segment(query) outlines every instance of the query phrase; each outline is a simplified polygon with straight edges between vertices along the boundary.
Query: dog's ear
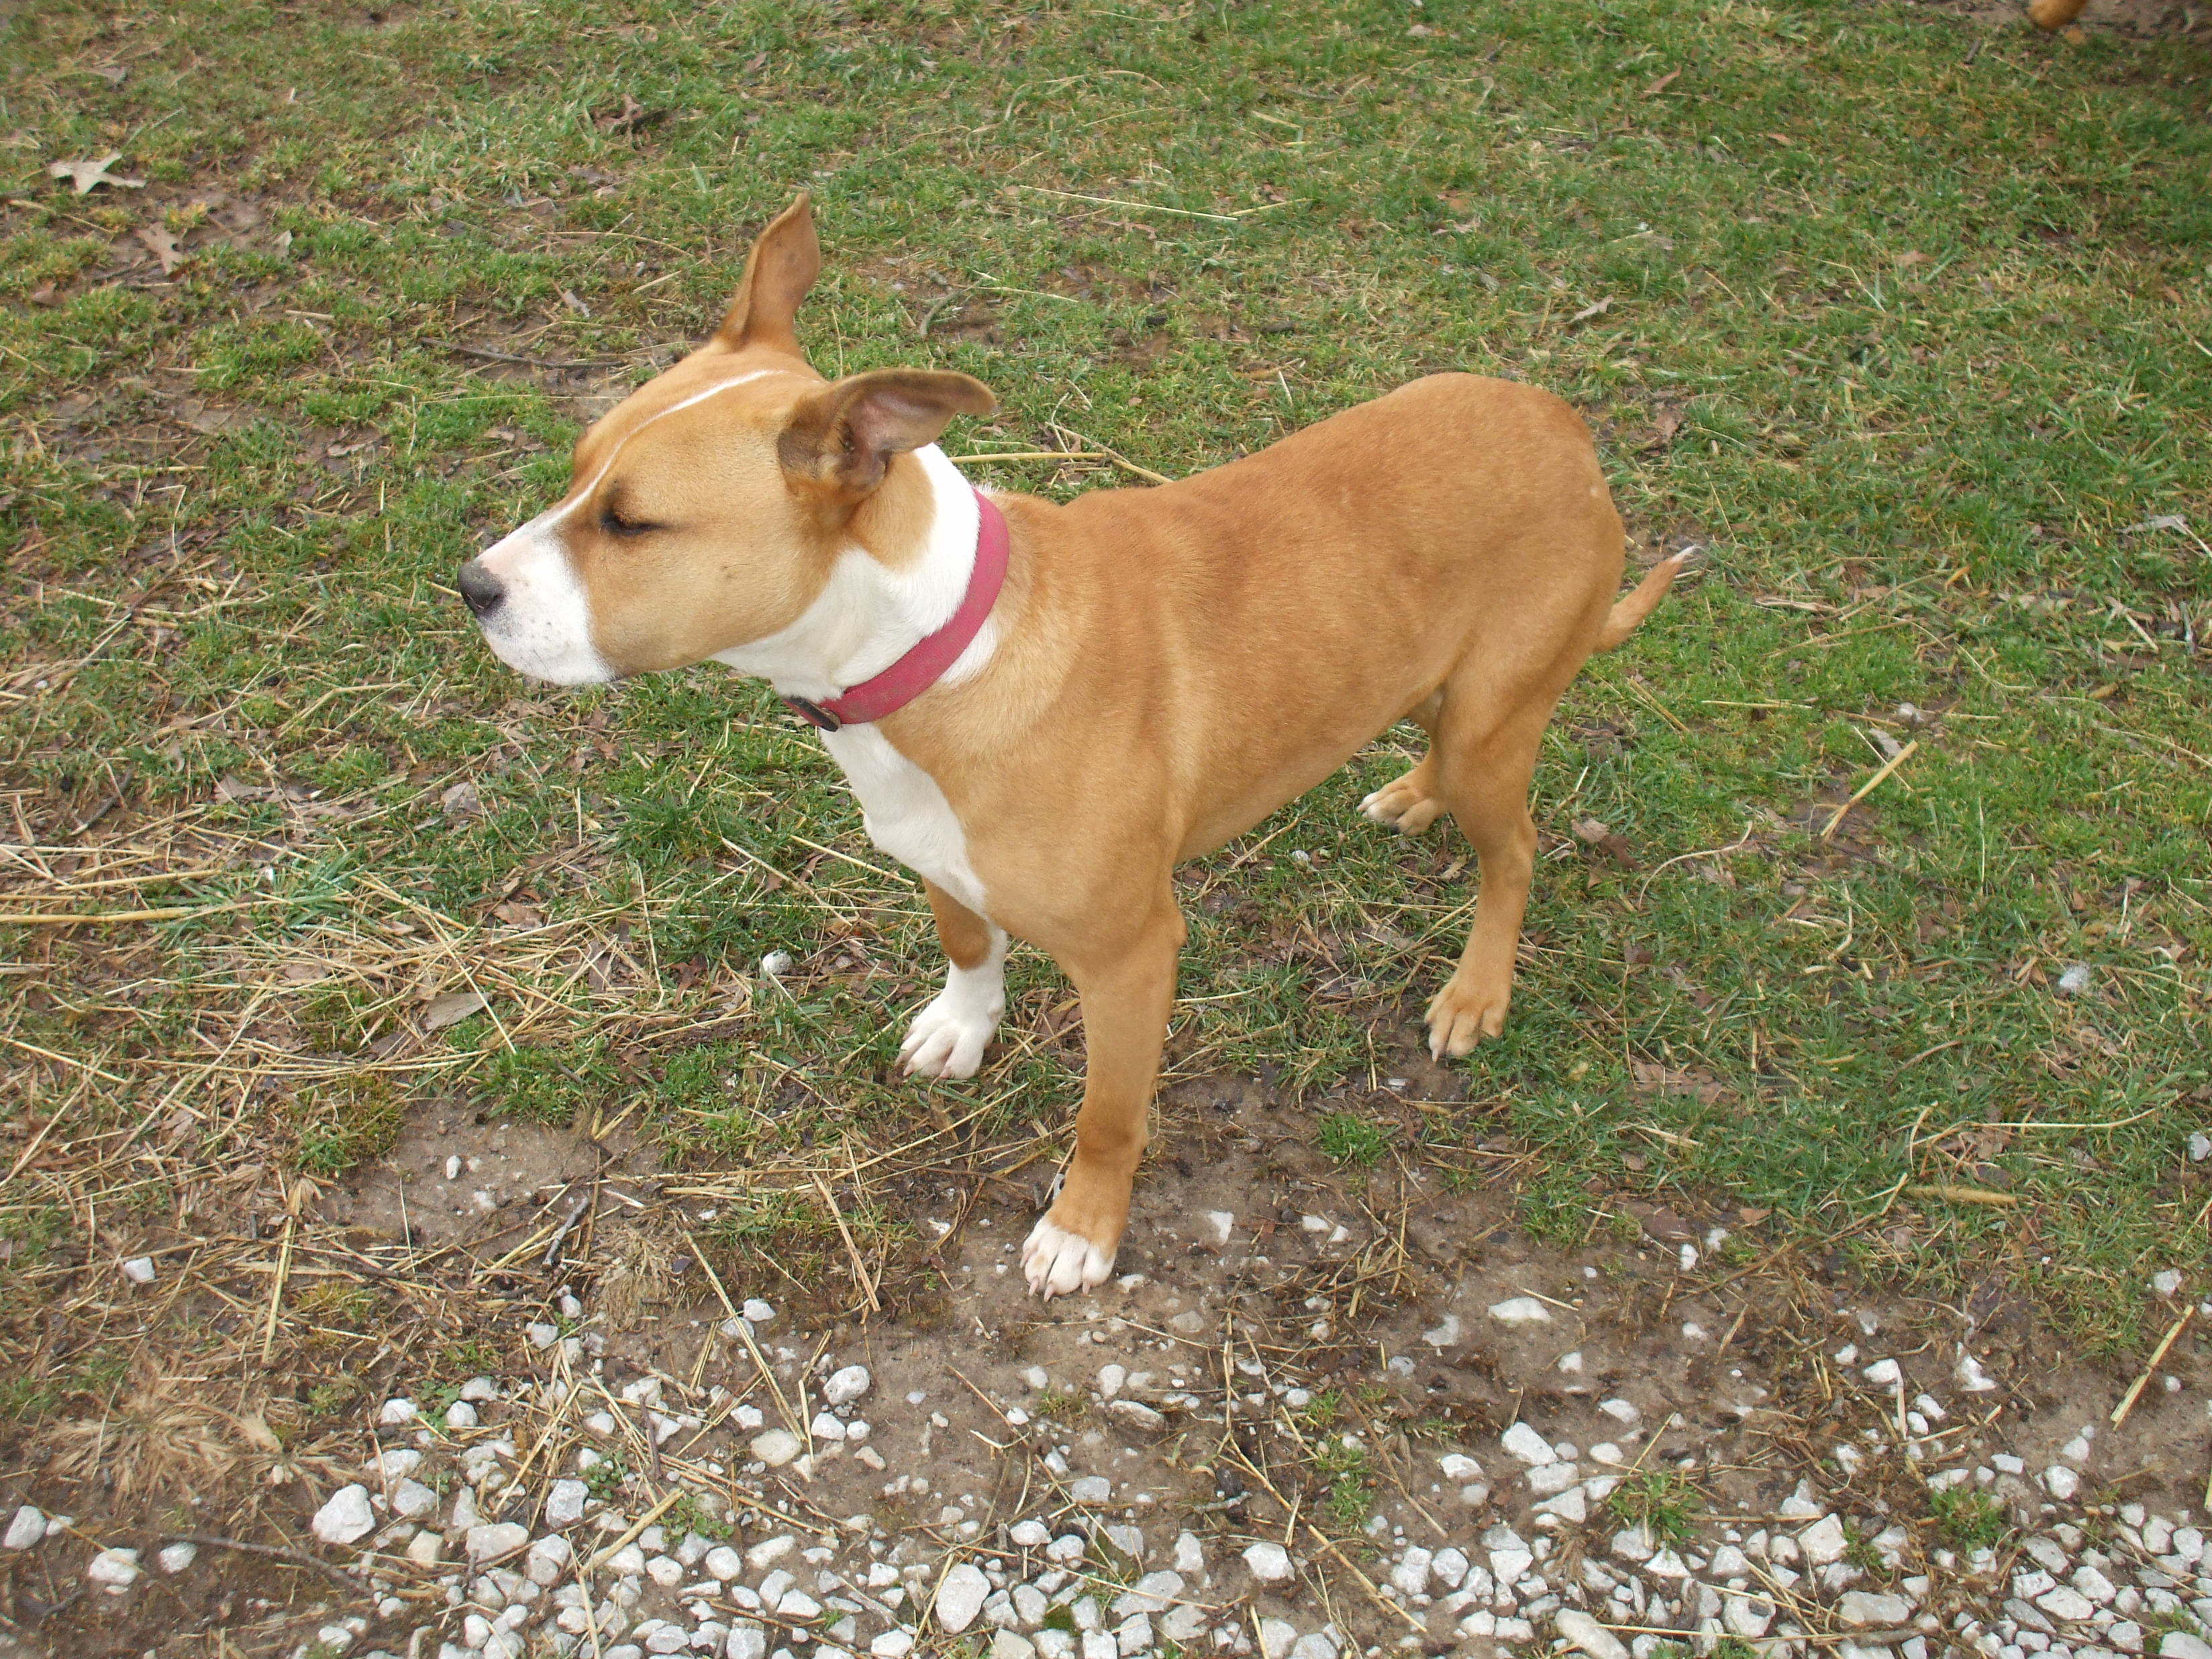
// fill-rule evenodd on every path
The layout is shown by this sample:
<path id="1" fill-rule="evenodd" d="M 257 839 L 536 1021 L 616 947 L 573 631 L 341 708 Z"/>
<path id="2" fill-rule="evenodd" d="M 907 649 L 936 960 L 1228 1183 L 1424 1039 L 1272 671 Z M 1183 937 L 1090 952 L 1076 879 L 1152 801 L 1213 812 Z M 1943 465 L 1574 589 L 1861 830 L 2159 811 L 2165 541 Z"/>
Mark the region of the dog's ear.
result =
<path id="1" fill-rule="evenodd" d="M 794 329 L 796 312 L 820 272 L 821 254 L 807 193 L 803 192 L 760 234 L 750 252 L 736 295 L 715 334 L 715 342 L 732 350 L 749 345 L 768 346 L 797 355 L 799 349 Z"/>
<path id="2" fill-rule="evenodd" d="M 988 415 L 997 408 L 995 396 L 981 382 L 959 372 L 890 368 L 850 375 L 812 392 L 799 404 L 780 439 L 779 455 L 787 471 L 855 496 L 865 495 L 880 484 L 892 454 L 933 443 L 957 414 Z"/>

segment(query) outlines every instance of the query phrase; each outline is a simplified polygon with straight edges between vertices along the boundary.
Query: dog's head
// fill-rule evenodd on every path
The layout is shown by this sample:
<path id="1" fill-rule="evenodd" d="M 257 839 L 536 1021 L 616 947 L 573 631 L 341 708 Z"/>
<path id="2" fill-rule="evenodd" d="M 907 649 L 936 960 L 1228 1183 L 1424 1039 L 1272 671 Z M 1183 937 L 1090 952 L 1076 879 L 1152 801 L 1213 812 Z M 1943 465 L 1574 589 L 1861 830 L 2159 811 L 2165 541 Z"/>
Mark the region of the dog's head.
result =
<path id="1" fill-rule="evenodd" d="M 988 414 L 996 405 L 988 389 L 964 374 L 916 369 L 878 370 L 828 382 L 805 362 L 793 329 L 795 313 L 821 269 L 809 200 L 802 194 L 756 240 L 731 307 L 711 339 L 599 419 L 576 443 L 568 495 L 461 568 L 458 586 L 494 650 L 510 667 L 542 680 L 578 685 L 697 662 L 767 640 L 796 623 L 821 594 L 838 558 L 854 551 L 895 562 L 920 542 L 928 494 L 909 452 L 934 441 L 956 414 Z"/>

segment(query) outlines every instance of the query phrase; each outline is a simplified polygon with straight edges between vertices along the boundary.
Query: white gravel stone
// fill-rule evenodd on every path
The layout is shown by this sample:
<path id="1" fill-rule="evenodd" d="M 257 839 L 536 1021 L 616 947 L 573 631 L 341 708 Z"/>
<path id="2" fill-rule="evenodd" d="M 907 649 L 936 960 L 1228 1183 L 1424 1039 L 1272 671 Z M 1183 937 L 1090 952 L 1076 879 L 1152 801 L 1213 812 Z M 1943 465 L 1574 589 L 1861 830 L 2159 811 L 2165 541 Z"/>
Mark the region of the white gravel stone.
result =
<path id="1" fill-rule="evenodd" d="M 2174 1630 L 2166 1632 L 2162 1637 L 2158 1650 L 2159 1659 L 2212 1659 L 2212 1644 L 2185 1632 Z"/>
<path id="2" fill-rule="evenodd" d="M 1336 1642 L 1324 1632 L 1314 1632 L 1300 1637 L 1292 1645 L 1288 1659 L 1338 1659 L 1339 1650 Z"/>
<path id="3" fill-rule="evenodd" d="M 1227 1245 L 1235 1226 L 1236 1217 L 1233 1212 L 1222 1211 L 1207 1212 L 1206 1218 L 1214 1235 L 1217 1248 Z"/>
<path id="4" fill-rule="evenodd" d="M 1455 1452 L 1443 1455 L 1439 1460 L 1439 1469 L 1446 1481 L 1455 1484 L 1462 1484 L 1482 1479 L 1485 1471 L 1475 1459 L 1462 1453 Z"/>
<path id="5" fill-rule="evenodd" d="M 120 1265 L 122 1274 L 131 1283 L 143 1285 L 153 1283 L 158 1272 L 153 1257 L 143 1255 L 125 1260 Z"/>
<path id="6" fill-rule="evenodd" d="M 805 1450 L 804 1444 L 798 1437 L 787 1430 L 778 1428 L 765 1431 L 753 1437 L 749 1446 L 753 1456 L 770 1468 L 779 1468 L 789 1464 Z"/>
<path id="7" fill-rule="evenodd" d="M 402 1520 L 416 1521 L 430 1514 L 437 1507 L 438 1496 L 434 1490 L 424 1484 L 410 1479 L 403 1479 L 393 1486 L 390 1497 L 392 1513 Z"/>
<path id="8" fill-rule="evenodd" d="M 1018 1547 L 1041 1548 L 1050 1541 L 1051 1534 L 1048 1528 L 1035 1519 L 1025 1519 L 1011 1528 L 1008 1535 L 1011 1542 Z"/>
<path id="9" fill-rule="evenodd" d="M 1524 1421 L 1516 1421 L 1500 1437 L 1501 1447 L 1508 1453 L 1531 1467 L 1540 1467 L 1559 1461 L 1552 1445 Z"/>
<path id="10" fill-rule="evenodd" d="M 377 1522 L 367 1486 L 357 1483 L 341 1487 L 319 1509 L 310 1525 L 315 1537 L 330 1545 L 350 1545 L 374 1529 Z"/>
<path id="11" fill-rule="evenodd" d="M 409 1399 L 399 1397 L 386 1400 L 380 1409 L 379 1426 L 388 1427 L 404 1427 L 416 1421 L 419 1413 L 414 1402 Z"/>
<path id="12" fill-rule="evenodd" d="M 0 1537 L 0 1545 L 11 1551 L 27 1550 L 42 1542 L 47 1534 L 47 1518 L 39 1509 L 25 1504 L 17 1509 L 3 1537 Z"/>
<path id="13" fill-rule="evenodd" d="M 869 1650 L 873 1659 L 902 1659 L 913 1650 L 915 1639 L 912 1632 L 902 1627 L 881 1633 L 872 1640 Z M 733 1646 L 730 1650 L 730 1659 L 761 1659 L 765 1650 L 765 1639 L 763 1636 L 760 1652 L 750 1652 L 740 1656 Z M 733 1644 L 737 1638 L 734 1631 L 731 1639 Z"/>
<path id="14" fill-rule="evenodd" d="M 1962 1351 L 1953 1373 L 1954 1382 L 1966 1392 L 1975 1393 L 1991 1391 L 1998 1386 L 1988 1375 L 1978 1360 L 1970 1353 Z"/>
<path id="15" fill-rule="evenodd" d="M 992 1592 L 992 1584 L 980 1568 L 964 1560 L 950 1570 L 939 1586 L 933 1606 L 936 1622 L 947 1634 L 957 1635 L 965 1631 L 975 1620 Z"/>
<path id="16" fill-rule="evenodd" d="M 872 1382 L 871 1374 L 866 1366 L 854 1364 L 839 1369 L 829 1377 L 823 1386 L 823 1398 L 832 1408 L 841 1407 L 855 1402 L 868 1394 Z"/>
<path id="17" fill-rule="evenodd" d="M 1613 1398 L 1600 1402 L 1598 1409 L 1625 1425 L 1633 1425 L 1640 1420 L 1641 1413 L 1638 1408 L 1625 1399 Z"/>
<path id="18" fill-rule="evenodd" d="M 585 1481 L 563 1478 L 555 1481 L 550 1490 L 544 1510 L 544 1519 L 546 1525 L 557 1528 L 572 1525 L 582 1519 L 590 1498 L 590 1489 Z"/>
<path id="19" fill-rule="evenodd" d="M 2080 1478 L 2076 1472 L 2063 1465 L 2052 1465 L 2045 1471 L 2042 1480 L 2045 1489 L 2055 1498 L 2063 1502 L 2070 1500 L 2077 1494 L 2080 1486 Z"/>
<path id="20" fill-rule="evenodd" d="M 1848 1546 L 1847 1536 L 1840 1518 L 1830 1513 L 1797 1535 L 1796 1542 L 1807 1562 L 1816 1567 L 1826 1565 L 1841 1559 Z"/>
<path id="21" fill-rule="evenodd" d="M 2070 1622 L 2087 1622 L 2095 1613 L 2094 1603 L 2070 1585 L 2059 1585 L 2034 1598 L 2035 1604 L 2054 1618 Z"/>
<path id="22" fill-rule="evenodd" d="M 1286 1582 L 1292 1577 L 1293 1568 L 1289 1555 L 1282 1545 L 1268 1540 L 1262 1540 L 1248 1547 L 1242 1554 L 1248 1569 L 1255 1579 L 1264 1584 L 1274 1584 Z"/>
<path id="23" fill-rule="evenodd" d="M 746 1565 L 737 1551 L 726 1546 L 716 1546 L 708 1551 L 702 1559 L 701 1565 L 717 1582 L 725 1583 L 741 1577 Z"/>
<path id="24" fill-rule="evenodd" d="M 1086 1476 L 1079 1478 L 1071 1482 L 1069 1494 L 1073 1502 L 1086 1504 L 1101 1504 L 1111 1499 L 1112 1483 L 1106 1476 Z"/>
<path id="25" fill-rule="evenodd" d="M 1521 1296 L 1492 1304 L 1486 1310 L 1492 1319 L 1510 1326 L 1517 1326 L 1550 1322 L 1552 1316 L 1549 1310 L 1542 1302 L 1531 1296 Z"/>
<path id="26" fill-rule="evenodd" d="M 1723 1620 L 1729 1632 L 1746 1640 L 1757 1640 L 1765 1636 L 1775 1616 L 1771 1602 L 1759 1595 L 1730 1594 L 1723 1597 Z"/>
<path id="27" fill-rule="evenodd" d="M 138 1551 L 131 1549 L 112 1548 L 101 1551 L 92 1558 L 85 1571 L 86 1579 L 108 1593 L 118 1595 L 129 1589 L 141 1575 Z"/>
<path id="28" fill-rule="evenodd" d="M 1433 1559 L 1431 1552 L 1419 1546 L 1410 1547 L 1390 1571 L 1390 1583 L 1408 1597 L 1424 1595 L 1428 1591 Z"/>
<path id="29" fill-rule="evenodd" d="M 1629 1649 L 1613 1634 L 1587 1613 L 1574 1609 L 1563 1609 L 1554 1615 L 1553 1623 L 1558 1634 L 1593 1659 L 1629 1659 Z"/>
<path id="30" fill-rule="evenodd" d="M 447 1408 L 444 1417 L 445 1425 L 450 1431 L 478 1426 L 478 1415 L 473 1405 L 465 1401 L 456 1400 Z"/>
<path id="31" fill-rule="evenodd" d="M 1282 1619 L 1264 1619 L 1260 1621 L 1259 1640 L 1261 1659 L 1287 1659 L 1298 1635 L 1294 1626 Z"/>
<path id="32" fill-rule="evenodd" d="M 465 1549 L 471 1562 L 481 1563 L 521 1551 L 532 1540 L 527 1528 L 514 1522 L 478 1523 L 468 1528 L 465 1534 Z"/>
<path id="33" fill-rule="evenodd" d="M 184 1572 L 191 1567 L 198 1557 L 198 1547 L 188 1541 L 178 1541 L 164 1546 L 156 1554 L 156 1563 L 164 1573 L 172 1576 Z"/>
<path id="34" fill-rule="evenodd" d="M 1846 1625 L 1861 1628 L 1888 1628 L 1904 1626 L 1911 1617 L 1911 1603 L 1895 1595 L 1849 1589 L 1838 1600 L 1837 1616 Z"/>
<path id="35" fill-rule="evenodd" d="M 1901 1367 L 1894 1358 L 1883 1358 L 1865 1368 L 1862 1374 L 1868 1382 L 1884 1388 L 1893 1387 L 1902 1381 L 1903 1374 Z"/>

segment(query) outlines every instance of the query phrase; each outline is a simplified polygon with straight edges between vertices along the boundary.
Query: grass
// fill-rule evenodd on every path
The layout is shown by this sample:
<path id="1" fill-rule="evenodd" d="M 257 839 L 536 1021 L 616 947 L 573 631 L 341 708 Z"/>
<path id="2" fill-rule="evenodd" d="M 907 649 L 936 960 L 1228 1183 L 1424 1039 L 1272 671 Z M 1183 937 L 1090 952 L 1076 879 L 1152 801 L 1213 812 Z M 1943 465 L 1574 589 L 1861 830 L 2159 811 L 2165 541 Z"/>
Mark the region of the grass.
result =
<path id="1" fill-rule="evenodd" d="M 1634 1471 L 1622 1477 L 1604 1501 L 1607 1513 L 1622 1527 L 1642 1527 L 1653 1542 L 1662 1547 L 1685 1547 L 1692 1538 L 1695 1517 L 1705 1504 L 1701 1494 L 1686 1474 L 1677 1469 L 1660 1468 Z"/>
<path id="2" fill-rule="evenodd" d="M 875 854 L 818 747 L 752 688 L 702 670 L 570 696 L 518 683 L 471 636 L 447 586 L 460 557 L 557 495 L 579 424 L 702 332 L 730 291 L 748 234 L 801 185 L 815 191 L 830 260 L 804 326 L 825 370 L 926 362 L 981 375 L 1006 412 L 956 434 L 956 452 L 1050 447 L 1053 420 L 1170 474 L 1213 464 L 1425 371 L 1458 366 L 1542 382 L 1586 411 L 1640 545 L 1704 544 L 1712 568 L 1569 694 L 1536 780 L 1543 853 L 1511 1028 L 1464 1066 L 1465 1094 L 1389 1138 L 1324 1120 L 1334 1156 L 1437 1161 L 1500 1135 L 1532 1156 L 1528 1218 L 1547 1238 L 1595 1237 L 1611 1194 L 1690 1193 L 1774 1249 L 1832 1249 L 1855 1269 L 1936 1294 L 1995 1280 L 2042 1300 L 2084 1347 L 2124 1350 L 2162 1324 L 2149 1274 L 2208 1267 L 2206 1171 L 2184 1149 L 2212 1113 L 2206 1037 L 2212 459 L 2203 60 L 2180 44 L 1977 34 L 1944 14 L 1850 0 L 1119 4 L 460 4 L 379 13 L 183 0 L 159 9 L 16 9 L 0 129 L 0 767 L 8 911 L 183 911 L 107 927 L 0 926 L 13 1089 L 0 1099 L 2 1330 L 27 1355 L 70 1273 L 219 1173 L 335 1179 L 430 1099 L 644 1134 L 726 1208 L 711 1244 L 840 1268 L 848 1245 L 796 1163 L 835 1172 L 939 1123 L 996 1137 L 1063 1125 L 1080 1066 L 1050 965 L 1016 955 L 1007 1043 L 974 1086 L 917 1087 L 893 1075 L 898 1032 L 937 970 L 920 894 Z M 1322 1099 L 1386 1081 L 1462 939 L 1471 886 L 1462 844 L 1381 835 L 1353 807 L 1415 752 L 1403 731 L 1186 878 L 1192 933 L 1171 1054 L 1181 1074 L 1242 1068 Z M 1006 462 L 975 476 L 1058 496 L 1118 480 L 1098 463 Z M 143 187 L 70 194 L 46 163 L 114 152 Z M 64 1376 L 4 1400 L 33 1417 L 99 1398 Z M 902 1236 L 853 1194 L 854 1249 L 890 1251 Z M 1831 813 L 1910 741 L 1911 756 L 1826 837 Z M 489 1008 L 432 1031 L 431 999 L 474 988 Z M 144 232 L 179 237 L 185 261 L 164 276 Z"/>
<path id="3" fill-rule="evenodd" d="M 1984 1493 L 1954 1486 L 1929 1492 L 1929 1509 L 1947 1543 L 1966 1552 L 1996 1548 L 2012 1530 L 2002 1509 Z"/>

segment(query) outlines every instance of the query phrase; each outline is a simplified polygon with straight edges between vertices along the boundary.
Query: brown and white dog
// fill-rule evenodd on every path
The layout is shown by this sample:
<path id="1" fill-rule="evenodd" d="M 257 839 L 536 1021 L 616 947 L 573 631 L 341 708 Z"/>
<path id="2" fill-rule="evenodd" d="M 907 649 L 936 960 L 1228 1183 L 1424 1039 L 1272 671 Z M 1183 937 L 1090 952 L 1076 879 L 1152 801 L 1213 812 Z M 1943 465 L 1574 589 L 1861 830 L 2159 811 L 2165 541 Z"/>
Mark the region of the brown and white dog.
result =
<path id="1" fill-rule="evenodd" d="M 1048 1297 L 1102 1283 L 1115 1261 L 1142 1150 L 1185 932 L 1171 874 L 1324 780 L 1379 732 L 1410 715 L 1431 738 L 1426 758 L 1363 803 L 1370 817 L 1413 835 L 1449 811 L 1480 856 L 1480 891 L 1465 953 L 1426 1012 L 1432 1052 L 1456 1057 L 1503 1028 L 1537 837 L 1526 804 L 1541 734 L 1557 700 L 1590 653 L 1618 644 L 1657 602 L 1681 564 L 1668 561 L 1616 605 L 1624 538 L 1585 425 L 1558 397 L 1500 380 L 1441 374 L 1337 415 L 1255 454 L 1162 488 L 1095 490 L 1063 505 L 1017 494 L 981 497 L 934 444 L 953 416 L 991 412 L 993 394 L 964 374 L 896 368 L 826 380 L 803 357 L 793 322 L 821 262 L 805 196 L 759 236 L 732 307 L 712 338 L 600 419 L 578 442 L 568 496 L 462 568 L 459 587 L 496 654 L 525 675 L 576 685 L 712 660 L 766 679 L 816 724 L 858 797 L 873 842 L 921 876 L 950 964 L 945 988 L 915 1018 L 902 1050 L 909 1073 L 972 1076 L 1003 1012 L 1002 966 L 1010 936 L 1048 951 L 1080 994 L 1088 1071 L 1064 1183 L 1024 1247 L 1029 1285 Z"/>

